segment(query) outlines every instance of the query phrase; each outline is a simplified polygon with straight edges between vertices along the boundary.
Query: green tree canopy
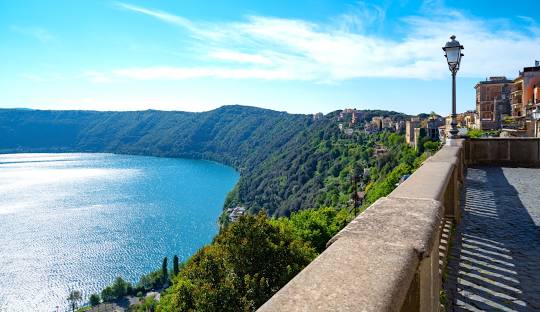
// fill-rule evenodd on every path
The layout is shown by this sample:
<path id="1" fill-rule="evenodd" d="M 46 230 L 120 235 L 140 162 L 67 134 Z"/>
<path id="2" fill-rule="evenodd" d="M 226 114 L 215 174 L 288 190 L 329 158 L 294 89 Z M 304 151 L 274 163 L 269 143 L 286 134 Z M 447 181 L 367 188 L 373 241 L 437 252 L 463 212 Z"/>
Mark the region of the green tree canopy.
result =
<path id="1" fill-rule="evenodd" d="M 80 291 L 76 290 L 72 290 L 69 294 L 69 295 L 67 299 L 69 303 L 72 310 L 73 311 L 77 310 L 78 304 L 81 300 L 82 302 L 82 294 Z"/>
<path id="2" fill-rule="evenodd" d="M 96 306 L 101 303 L 101 298 L 99 294 L 93 294 L 89 297 L 89 301 L 91 305 L 92 306 Z"/>
<path id="3" fill-rule="evenodd" d="M 217 236 L 212 244 L 201 249 L 187 262 L 185 266 L 174 279 L 173 285 L 162 298 L 159 308 L 163 311 L 237 311 L 241 310 L 253 311 L 263 303 L 314 258 L 316 254 L 313 248 L 295 237 L 290 228 L 273 224 L 262 212 L 254 216 L 250 215 L 242 216 L 238 222 L 234 222 Z"/>

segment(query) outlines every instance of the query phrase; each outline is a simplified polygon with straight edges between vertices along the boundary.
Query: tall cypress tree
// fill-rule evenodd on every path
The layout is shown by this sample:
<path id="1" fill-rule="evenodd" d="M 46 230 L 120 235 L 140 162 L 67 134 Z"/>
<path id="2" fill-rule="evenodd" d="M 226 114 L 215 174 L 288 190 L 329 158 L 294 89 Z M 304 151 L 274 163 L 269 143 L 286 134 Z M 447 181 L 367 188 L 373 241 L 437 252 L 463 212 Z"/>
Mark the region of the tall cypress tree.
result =
<path id="1" fill-rule="evenodd" d="M 163 284 L 165 285 L 167 283 L 168 279 L 168 268 L 167 257 L 164 257 L 162 264 L 162 272 Z"/>
<path id="2" fill-rule="evenodd" d="M 179 259 L 177 255 L 174 255 L 173 262 L 173 272 L 175 276 L 178 275 L 179 271 Z"/>

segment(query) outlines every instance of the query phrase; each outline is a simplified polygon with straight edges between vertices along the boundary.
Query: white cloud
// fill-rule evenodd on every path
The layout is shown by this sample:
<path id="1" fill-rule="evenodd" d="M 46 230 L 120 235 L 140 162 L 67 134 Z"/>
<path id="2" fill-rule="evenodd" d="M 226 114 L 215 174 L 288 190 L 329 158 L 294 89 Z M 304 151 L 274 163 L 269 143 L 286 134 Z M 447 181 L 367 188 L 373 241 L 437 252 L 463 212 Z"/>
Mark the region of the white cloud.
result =
<path id="1" fill-rule="evenodd" d="M 116 2 L 116 6 L 123 9 L 143 14 L 156 18 L 164 22 L 170 23 L 179 26 L 187 28 L 195 32 L 196 28 L 189 20 L 185 18 L 168 13 L 163 11 L 147 9 L 142 7 L 120 2 Z"/>
<path id="2" fill-rule="evenodd" d="M 243 22 L 217 23 L 199 23 L 170 13 L 144 8 L 118 2 L 119 7 L 155 18 L 159 20 L 185 29 L 196 41 L 193 45 L 206 59 L 207 65 L 192 67 L 159 66 L 143 68 L 125 68 L 112 71 L 110 75 L 125 78 L 144 80 L 166 79 L 173 80 L 207 77 L 239 79 L 306 80 L 318 82 L 334 82 L 363 77 L 382 77 L 428 79 L 444 78 L 449 76 L 441 48 L 451 35 L 455 34 L 465 47 L 460 76 L 480 77 L 503 74 L 514 77 L 519 69 L 530 64 L 538 54 L 540 47 L 540 29 L 533 18 L 526 18 L 527 24 L 521 29 L 509 26 L 510 20 L 488 20 L 467 16 L 458 11 L 447 8 L 441 9 L 440 4 L 426 4 L 424 8 L 431 10 L 431 15 L 405 17 L 401 21 L 401 29 L 404 35 L 399 38 L 388 38 L 368 31 L 370 25 L 383 23 L 385 17 L 384 10 L 379 7 L 362 6 L 334 19 L 329 23 L 314 23 L 303 20 L 256 16 L 248 16 Z"/>
<path id="3" fill-rule="evenodd" d="M 272 65 L 272 60 L 268 57 L 261 54 L 251 54 L 228 50 L 216 50 L 208 53 L 208 57 L 218 60 L 229 61 L 243 63 L 257 64 L 266 65 Z"/>
<path id="4" fill-rule="evenodd" d="M 297 79 L 292 73 L 286 70 L 251 68 L 239 69 L 217 68 L 186 68 L 164 67 L 148 67 L 144 68 L 119 69 L 112 72 L 114 76 L 139 80 L 178 80 L 209 77 L 213 78 L 234 79 L 246 79 L 251 78 L 275 80 Z"/>

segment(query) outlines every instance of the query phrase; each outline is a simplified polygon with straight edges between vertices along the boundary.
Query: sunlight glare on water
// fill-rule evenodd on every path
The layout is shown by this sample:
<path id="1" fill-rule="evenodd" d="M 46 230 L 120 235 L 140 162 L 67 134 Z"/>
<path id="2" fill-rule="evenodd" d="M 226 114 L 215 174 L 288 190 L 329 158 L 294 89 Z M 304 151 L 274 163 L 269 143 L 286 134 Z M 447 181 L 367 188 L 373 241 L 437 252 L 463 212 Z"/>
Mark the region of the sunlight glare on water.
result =
<path id="1" fill-rule="evenodd" d="M 225 197 L 237 181 L 238 175 L 232 168 L 208 161 L 104 154 L 0 154 L 0 311 L 52 311 L 56 306 L 65 307 L 67 303 L 65 299 L 70 289 L 81 290 L 85 298 L 109 284 L 118 274 L 133 282 L 142 274 L 158 268 L 164 255 L 170 258 L 176 253 L 184 261 L 199 248 L 210 241 L 217 231 L 217 221 Z"/>

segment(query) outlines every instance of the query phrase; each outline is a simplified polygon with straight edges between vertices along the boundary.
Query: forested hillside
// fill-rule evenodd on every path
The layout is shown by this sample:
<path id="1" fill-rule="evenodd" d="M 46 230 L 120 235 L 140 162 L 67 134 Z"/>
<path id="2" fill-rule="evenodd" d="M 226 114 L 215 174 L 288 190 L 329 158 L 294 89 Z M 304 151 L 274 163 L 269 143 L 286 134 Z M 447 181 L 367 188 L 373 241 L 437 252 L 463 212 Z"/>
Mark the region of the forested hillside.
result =
<path id="1" fill-rule="evenodd" d="M 412 165 L 417 153 L 404 145 L 402 136 L 387 132 L 371 134 L 358 130 L 352 135 L 344 135 L 337 127 L 336 112 L 316 120 L 310 115 L 297 115 L 246 106 L 226 106 L 212 111 L 200 113 L 154 111 L 122 112 L 68 111 L 0 110 L 0 153 L 21 152 L 106 152 L 175 157 L 184 157 L 215 160 L 235 167 L 242 174 L 239 183 L 227 198 L 226 208 L 238 205 L 245 206 L 252 214 L 264 209 L 271 215 L 289 215 L 291 211 L 326 206 L 341 208 L 347 206 L 352 192 L 351 175 L 356 175 L 360 178 L 359 185 L 369 188 L 392 170 L 399 163 Z M 403 114 L 383 111 L 365 111 L 364 118 L 370 120 L 372 116 L 390 116 L 394 118 L 404 118 Z M 375 149 L 383 147 L 387 151 L 382 158 L 374 155 Z"/>
<path id="2" fill-rule="evenodd" d="M 252 107 L 234 106 L 226 106 L 212 111 L 200 113 L 156 111 L 152 110 L 129 112 L 62 111 L 16 110 L 0 110 L 0 152 L 23 151 L 72 151 L 124 153 L 160 156 L 199 158 L 216 160 L 240 168 L 251 167 L 260 162 L 270 153 L 284 144 L 292 137 L 311 124 L 311 117 L 304 115 L 295 115 Z"/>
<path id="3" fill-rule="evenodd" d="M 0 153 L 15 152 L 107 152 L 216 160 L 235 167 L 241 174 L 239 182 L 226 198 L 225 207 L 244 206 L 250 213 L 231 223 L 226 213 L 221 216 L 222 227 L 212 243 L 202 248 L 182 265 L 175 256 L 173 271 L 169 270 L 166 257 L 161 268 L 142 277 L 136 285 L 118 278 L 100 293 L 91 295 L 91 305 L 118 300 L 129 294 L 141 297 L 153 290 L 166 288 L 160 302 L 145 297 L 131 311 L 254 311 L 292 278 L 325 248 L 327 242 L 361 210 L 392 191 L 402 178 L 419 166 L 426 156 L 421 147 L 437 149 L 439 143 L 421 144 L 419 151 L 406 144 L 403 136 L 389 128 L 372 131 L 363 127 L 374 117 L 384 116 L 399 124 L 406 116 L 397 112 L 375 111 L 362 111 L 355 122 L 339 111 L 322 116 L 296 115 L 250 107 L 228 106 L 210 112 L 198 113 L 151 111 L 125 112 L 0 110 Z"/>

